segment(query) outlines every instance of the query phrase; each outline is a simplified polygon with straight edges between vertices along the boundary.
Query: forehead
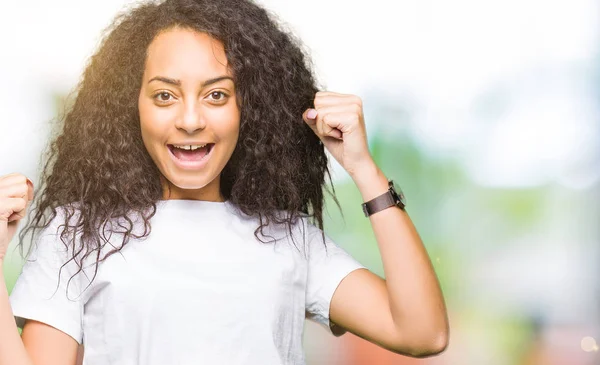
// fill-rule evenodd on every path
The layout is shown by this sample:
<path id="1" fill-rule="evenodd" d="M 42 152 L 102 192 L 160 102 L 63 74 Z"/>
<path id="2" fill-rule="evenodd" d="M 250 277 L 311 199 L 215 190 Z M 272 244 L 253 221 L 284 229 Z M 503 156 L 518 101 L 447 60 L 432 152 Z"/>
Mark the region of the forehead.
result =
<path id="1" fill-rule="evenodd" d="M 215 75 L 229 74 L 227 60 L 222 42 L 213 38 L 207 34 L 188 29 L 178 27 L 160 32 L 151 43 L 148 48 L 145 70 L 146 77 L 152 77 L 159 74 L 180 79 L 195 78 L 205 79 Z"/>

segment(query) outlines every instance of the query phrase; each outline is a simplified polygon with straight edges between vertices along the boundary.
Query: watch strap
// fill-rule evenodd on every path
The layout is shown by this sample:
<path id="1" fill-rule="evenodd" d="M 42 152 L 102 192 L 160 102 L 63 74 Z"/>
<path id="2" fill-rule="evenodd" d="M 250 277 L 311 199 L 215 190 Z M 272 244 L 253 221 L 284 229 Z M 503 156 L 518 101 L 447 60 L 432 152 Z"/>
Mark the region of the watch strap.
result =
<path id="1" fill-rule="evenodd" d="M 363 211 L 367 217 L 377 212 L 392 206 L 396 204 L 390 192 L 388 190 L 387 192 L 369 201 L 370 202 L 363 203 Z"/>
<path id="2" fill-rule="evenodd" d="M 377 197 L 369 201 L 362 204 L 363 211 L 366 217 L 367 217 L 377 212 L 395 205 L 399 207 L 400 209 L 404 209 L 404 205 L 400 199 L 396 200 L 392 191 L 396 192 L 393 187 L 393 183 L 390 179 L 388 182 L 389 187 L 388 191 Z"/>

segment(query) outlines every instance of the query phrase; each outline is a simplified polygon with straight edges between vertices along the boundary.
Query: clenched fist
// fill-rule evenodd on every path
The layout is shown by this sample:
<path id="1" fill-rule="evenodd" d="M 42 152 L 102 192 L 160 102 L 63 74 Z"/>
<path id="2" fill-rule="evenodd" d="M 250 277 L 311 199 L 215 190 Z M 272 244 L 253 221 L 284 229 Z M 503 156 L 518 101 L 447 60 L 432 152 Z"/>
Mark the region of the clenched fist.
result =
<path id="1" fill-rule="evenodd" d="M 29 203 L 33 198 L 33 184 L 25 175 L 18 173 L 13 173 L 0 177 L 0 263 L 4 260 L 7 251 L 8 245 L 11 241 L 17 229 L 18 224 L 21 219 L 25 217 L 27 208 Z"/>

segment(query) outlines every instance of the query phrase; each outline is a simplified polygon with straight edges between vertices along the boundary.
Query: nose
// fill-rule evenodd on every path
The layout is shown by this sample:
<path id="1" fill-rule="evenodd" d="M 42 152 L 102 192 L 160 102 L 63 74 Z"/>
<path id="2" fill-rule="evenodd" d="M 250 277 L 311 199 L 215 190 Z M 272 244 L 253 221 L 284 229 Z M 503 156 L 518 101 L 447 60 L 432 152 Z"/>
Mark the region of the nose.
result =
<path id="1" fill-rule="evenodd" d="M 199 103 L 191 102 L 185 103 L 181 115 L 177 119 L 175 125 L 177 129 L 184 130 L 189 134 L 193 134 L 193 133 L 206 127 L 206 123 L 200 111 L 200 107 Z"/>

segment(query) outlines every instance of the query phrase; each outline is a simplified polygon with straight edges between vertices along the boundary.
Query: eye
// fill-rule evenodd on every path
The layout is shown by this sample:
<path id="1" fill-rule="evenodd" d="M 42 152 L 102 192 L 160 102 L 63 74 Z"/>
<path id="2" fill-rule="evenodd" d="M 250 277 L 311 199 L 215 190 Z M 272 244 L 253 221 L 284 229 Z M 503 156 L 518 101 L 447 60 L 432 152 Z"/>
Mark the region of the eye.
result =
<path id="1" fill-rule="evenodd" d="M 212 97 L 213 95 L 213 100 L 216 101 L 221 101 L 225 99 L 228 95 L 221 91 L 215 91 L 210 94 Z M 221 97 L 217 97 L 220 95 L 221 95 Z"/>
<path id="2" fill-rule="evenodd" d="M 160 103 L 167 103 L 172 100 L 173 95 L 171 93 L 164 91 L 162 91 L 155 94 L 154 94 L 153 98 L 159 102 Z"/>

